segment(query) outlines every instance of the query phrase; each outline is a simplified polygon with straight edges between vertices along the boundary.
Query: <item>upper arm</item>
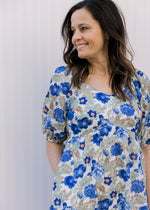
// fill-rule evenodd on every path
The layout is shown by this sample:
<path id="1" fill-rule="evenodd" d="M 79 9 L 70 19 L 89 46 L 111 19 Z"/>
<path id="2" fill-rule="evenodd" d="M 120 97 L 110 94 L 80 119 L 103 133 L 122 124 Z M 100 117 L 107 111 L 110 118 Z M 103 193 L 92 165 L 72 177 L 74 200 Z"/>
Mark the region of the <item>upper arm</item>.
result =
<path id="1" fill-rule="evenodd" d="M 61 69 L 56 69 L 55 73 L 52 78 L 51 80 L 49 89 L 44 102 L 42 116 L 42 128 L 47 140 L 52 142 L 55 143 L 60 143 L 65 140 L 66 140 L 66 102 L 66 95 L 69 85 L 69 83 L 65 82 L 64 79 L 65 78 L 63 70 L 66 68 L 62 69 L 62 66 Z"/>

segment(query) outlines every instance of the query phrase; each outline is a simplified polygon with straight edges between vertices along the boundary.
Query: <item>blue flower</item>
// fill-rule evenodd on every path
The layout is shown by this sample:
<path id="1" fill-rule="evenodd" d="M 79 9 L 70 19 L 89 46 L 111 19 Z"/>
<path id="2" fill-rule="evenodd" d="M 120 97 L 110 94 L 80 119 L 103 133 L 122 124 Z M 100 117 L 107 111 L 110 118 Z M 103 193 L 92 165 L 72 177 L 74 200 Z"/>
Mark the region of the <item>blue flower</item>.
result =
<path id="1" fill-rule="evenodd" d="M 117 203 L 119 206 L 119 210 L 130 210 L 131 208 L 129 203 L 127 202 L 125 196 L 124 198 L 121 192 L 119 195 L 118 201 L 117 199 Z"/>
<path id="2" fill-rule="evenodd" d="M 124 89 L 125 94 L 130 98 L 130 99 L 135 101 L 135 97 L 134 96 L 126 86 Z"/>
<path id="3" fill-rule="evenodd" d="M 72 94 L 72 90 L 69 90 L 67 94 L 67 98 L 69 98 Z"/>
<path id="4" fill-rule="evenodd" d="M 64 184 L 70 188 L 70 189 L 74 187 L 77 182 L 74 178 L 74 177 L 70 175 L 71 176 L 66 176 L 64 180 Z"/>
<path id="5" fill-rule="evenodd" d="M 95 179 L 101 178 L 102 176 L 105 172 L 105 171 L 104 167 L 94 160 L 92 162 L 91 173 Z"/>
<path id="6" fill-rule="evenodd" d="M 146 103 L 150 103 L 150 96 L 147 94 L 145 98 L 145 100 L 148 102 Z"/>
<path id="7" fill-rule="evenodd" d="M 64 120 L 64 111 L 62 109 L 56 108 L 54 111 L 54 117 L 56 120 L 57 121 L 62 123 Z"/>
<path id="8" fill-rule="evenodd" d="M 65 201 L 63 204 L 63 209 L 61 210 L 77 210 L 71 206 L 67 206 L 67 203 Z"/>
<path id="9" fill-rule="evenodd" d="M 134 163 L 130 162 L 126 164 L 127 169 L 130 173 L 130 168 L 134 167 L 133 166 L 133 164 Z"/>
<path id="10" fill-rule="evenodd" d="M 134 114 L 134 110 L 132 105 L 126 104 L 124 104 L 120 106 L 120 108 L 121 112 L 127 116 L 133 116 Z"/>
<path id="11" fill-rule="evenodd" d="M 94 117 L 94 118 L 97 116 L 97 112 L 92 110 L 90 110 L 86 113 L 88 113 L 90 117 Z"/>
<path id="12" fill-rule="evenodd" d="M 61 199 L 57 198 L 54 200 L 54 204 L 57 206 L 60 206 L 61 204 Z"/>
<path id="13" fill-rule="evenodd" d="M 147 146 L 148 145 L 150 144 L 150 140 L 149 138 L 146 142 Z"/>
<path id="14" fill-rule="evenodd" d="M 87 156 L 84 158 L 84 160 L 85 164 L 90 163 L 91 158 Z"/>
<path id="15" fill-rule="evenodd" d="M 60 132 L 62 133 L 55 133 L 55 135 L 53 135 L 57 138 L 56 139 L 60 140 L 64 138 L 65 136 L 65 132 Z"/>
<path id="16" fill-rule="evenodd" d="M 111 154 L 115 156 L 117 156 L 121 155 L 123 150 L 121 145 L 119 143 L 115 143 L 115 144 L 111 146 Z"/>
<path id="17" fill-rule="evenodd" d="M 110 96 L 101 92 L 95 94 L 97 100 L 103 102 L 101 103 L 106 103 L 110 100 Z"/>
<path id="18" fill-rule="evenodd" d="M 85 142 L 81 142 L 79 148 L 79 149 L 84 150 L 85 146 Z"/>
<path id="19" fill-rule="evenodd" d="M 65 66 L 62 66 L 58 67 L 55 71 L 55 73 L 60 73 L 64 71 L 65 71 L 66 67 Z"/>
<path id="20" fill-rule="evenodd" d="M 117 137 L 122 139 L 126 139 L 127 137 L 127 131 L 125 129 L 118 126 L 116 126 L 116 132 L 114 133 L 117 133 Z"/>
<path id="21" fill-rule="evenodd" d="M 112 181 L 111 177 L 104 177 L 104 183 L 108 185 L 111 185 Z"/>
<path id="22" fill-rule="evenodd" d="M 56 207 L 55 209 L 53 205 L 51 205 L 50 208 L 50 210 L 57 210 Z"/>
<path id="23" fill-rule="evenodd" d="M 116 197 L 117 193 L 117 191 L 112 191 L 110 194 L 111 199 L 112 198 Z"/>
<path id="24" fill-rule="evenodd" d="M 113 202 L 107 198 L 106 199 L 99 201 L 98 204 L 99 205 L 97 209 L 98 210 L 108 210 L 110 206 L 111 206 Z"/>
<path id="25" fill-rule="evenodd" d="M 91 198 L 92 199 L 97 197 L 97 195 L 95 193 L 95 185 L 91 184 L 92 185 L 89 185 L 84 188 L 84 192 L 85 196 Z"/>
<path id="26" fill-rule="evenodd" d="M 53 190 L 54 192 L 57 186 L 56 182 L 54 182 L 53 186 Z"/>
<path id="27" fill-rule="evenodd" d="M 138 75 L 143 76 L 143 72 L 139 70 L 137 72 Z"/>
<path id="28" fill-rule="evenodd" d="M 134 83 L 136 90 L 139 101 L 141 101 L 142 95 L 140 91 L 141 85 L 139 81 L 135 80 Z"/>
<path id="29" fill-rule="evenodd" d="M 109 151 L 108 150 L 104 150 L 103 152 L 106 157 L 109 156 Z"/>
<path id="30" fill-rule="evenodd" d="M 72 156 L 72 151 L 71 150 L 68 150 L 64 151 L 62 156 L 61 159 L 62 162 L 66 162 L 70 160 Z"/>
<path id="31" fill-rule="evenodd" d="M 95 143 L 98 147 L 100 144 L 100 143 L 103 139 L 102 140 L 101 135 L 97 134 L 94 134 L 93 137 L 94 138 L 90 141 L 94 141 L 92 142 Z"/>
<path id="32" fill-rule="evenodd" d="M 73 145 L 78 144 L 79 144 L 80 138 L 82 137 L 77 136 L 73 136 L 75 137 L 71 137 L 73 138 L 69 140 L 68 143 L 72 143 Z"/>
<path id="33" fill-rule="evenodd" d="M 70 120 L 71 121 L 74 117 L 74 112 L 72 108 L 70 108 L 67 113 L 67 117 L 69 121 Z"/>
<path id="34" fill-rule="evenodd" d="M 46 98 L 49 98 L 49 90 L 46 95 Z"/>
<path id="35" fill-rule="evenodd" d="M 143 192 L 145 187 L 144 186 L 144 182 L 139 180 L 135 180 L 131 182 L 131 192 L 139 193 Z"/>
<path id="36" fill-rule="evenodd" d="M 150 127 L 150 112 L 149 112 L 146 117 L 144 126 Z"/>
<path id="37" fill-rule="evenodd" d="M 58 96 L 61 88 L 60 89 L 60 85 L 59 87 L 55 82 L 55 84 L 50 86 L 51 95 L 56 96 Z"/>
<path id="38" fill-rule="evenodd" d="M 71 130 L 72 130 L 74 134 L 77 134 L 82 131 L 80 129 L 76 124 L 72 123 L 71 126 Z"/>
<path id="39" fill-rule="evenodd" d="M 88 127 L 88 126 L 92 124 L 92 122 L 90 119 L 89 121 L 87 117 L 85 117 L 80 120 L 78 120 L 78 125 L 80 129 L 84 129 L 82 128 L 87 129 Z"/>
<path id="40" fill-rule="evenodd" d="M 47 129 L 51 130 L 53 132 L 55 130 L 56 130 L 52 125 L 51 117 L 49 116 L 47 117 L 45 117 L 44 120 L 44 128 Z"/>
<path id="41" fill-rule="evenodd" d="M 98 122 L 100 134 L 102 136 L 108 136 L 109 133 L 112 129 L 110 121 L 108 119 L 104 119 L 102 115 L 99 115 L 99 119 L 100 119 Z"/>
<path id="42" fill-rule="evenodd" d="M 144 207 L 140 207 L 139 210 L 149 210 L 149 207 L 147 206 L 142 206 Z"/>
<path id="43" fill-rule="evenodd" d="M 139 158 L 138 169 L 139 169 L 138 171 L 142 176 L 143 174 L 143 170 L 141 160 L 140 156 Z"/>
<path id="44" fill-rule="evenodd" d="M 83 195 L 82 191 L 81 193 L 78 193 L 78 196 L 81 200 L 83 196 Z"/>
<path id="45" fill-rule="evenodd" d="M 130 173 L 127 171 L 123 169 L 119 170 L 119 177 L 123 179 L 125 182 L 129 180 L 130 178 Z"/>
<path id="46" fill-rule="evenodd" d="M 87 102 L 87 101 L 86 97 L 81 97 L 83 98 L 79 98 L 80 102 L 80 104 L 86 104 Z"/>
<path id="47" fill-rule="evenodd" d="M 83 164 L 81 164 L 76 168 L 74 170 L 74 178 L 77 179 L 80 177 L 81 178 L 82 178 L 86 170 L 86 166 L 85 168 Z"/>
<path id="48" fill-rule="evenodd" d="M 131 138 L 129 136 L 128 141 L 128 145 L 132 144 L 131 143 Z"/>
<path id="49" fill-rule="evenodd" d="M 137 156 L 138 158 L 137 154 L 132 152 L 133 153 L 129 154 L 130 159 L 133 160 L 137 160 Z"/>
<path id="50" fill-rule="evenodd" d="M 119 109 L 117 108 L 112 110 L 115 112 L 115 114 L 119 114 Z"/>
<path id="51" fill-rule="evenodd" d="M 67 95 L 68 91 L 69 91 L 70 85 L 68 82 L 63 82 L 65 83 L 61 83 L 62 93 L 65 95 Z"/>

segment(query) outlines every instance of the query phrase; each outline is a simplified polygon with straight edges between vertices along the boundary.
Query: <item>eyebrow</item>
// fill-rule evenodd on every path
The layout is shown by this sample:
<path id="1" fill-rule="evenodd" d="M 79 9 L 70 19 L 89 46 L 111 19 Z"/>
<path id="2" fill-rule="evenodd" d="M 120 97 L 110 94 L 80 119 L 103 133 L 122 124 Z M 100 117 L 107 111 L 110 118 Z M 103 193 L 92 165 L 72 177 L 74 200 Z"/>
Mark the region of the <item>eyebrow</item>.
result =
<path id="1" fill-rule="evenodd" d="M 82 23 L 77 26 L 81 27 L 83 25 L 90 25 L 86 23 Z M 71 28 L 74 28 L 72 25 Z"/>

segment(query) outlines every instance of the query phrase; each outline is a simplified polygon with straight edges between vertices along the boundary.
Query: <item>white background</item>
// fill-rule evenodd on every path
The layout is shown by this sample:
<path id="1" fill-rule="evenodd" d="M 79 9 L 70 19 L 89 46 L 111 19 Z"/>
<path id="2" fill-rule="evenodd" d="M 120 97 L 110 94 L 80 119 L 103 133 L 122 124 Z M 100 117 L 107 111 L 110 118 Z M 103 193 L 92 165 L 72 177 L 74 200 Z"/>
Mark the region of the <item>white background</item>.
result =
<path id="1" fill-rule="evenodd" d="M 56 67 L 64 64 L 62 59 L 63 43 L 60 34 L 60 29 L 65 15 L 68 10 L 78 0 L 0 0 L 0 210 L 48 210 L 53 182 L 53 174 L 47 160 L 46 151 L 46 143 L 41 131 L 41 118 L 42 106 L 44 98 L 49 86 L 49 80 Z M 135 53 L 134 63 L 136 68 L 139 68 L 150 76 L 149 68 L 150 64 L 150 0 L 115 0 L 122 10 L 126 18 L 127 28 L 130 41 Z"/>

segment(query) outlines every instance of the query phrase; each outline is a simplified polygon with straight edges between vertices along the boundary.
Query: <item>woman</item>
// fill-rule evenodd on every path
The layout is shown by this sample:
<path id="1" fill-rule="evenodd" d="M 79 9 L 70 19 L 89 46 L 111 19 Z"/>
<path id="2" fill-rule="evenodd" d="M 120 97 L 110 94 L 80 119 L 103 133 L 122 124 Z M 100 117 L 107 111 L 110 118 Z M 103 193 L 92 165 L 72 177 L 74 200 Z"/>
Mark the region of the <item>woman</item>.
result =
<path id="1" fill-rule="evenodd" d="M 85 0 L 73 6 L 69 11 L 64 21 L 62 29 L 62 35 L 65 41 L 64 58 L 67 65 L 57 68 L 52 78 L 49 90 L 46 96 L 43 112 L 43 130 L 46 135 L 47 140 L 47 153 L 50 164 L 55 174 L 55 178 L 52 199 L 49 209 L 77 209 L 82 210 L 87 209 L 91 210 L 108 209 L 128 209 L 149 210 L 148 201 L 150 198 L 150 170 L 148 166 L 148 159 L 150 159 L 150 140 L 149 136 L 150 126 L 150 84 L 148 79 L 143 72 L 135 70 L 134 66 L 128 58 L 128 52 L 124 18 L 120 11 L 111 0 Z"/>

